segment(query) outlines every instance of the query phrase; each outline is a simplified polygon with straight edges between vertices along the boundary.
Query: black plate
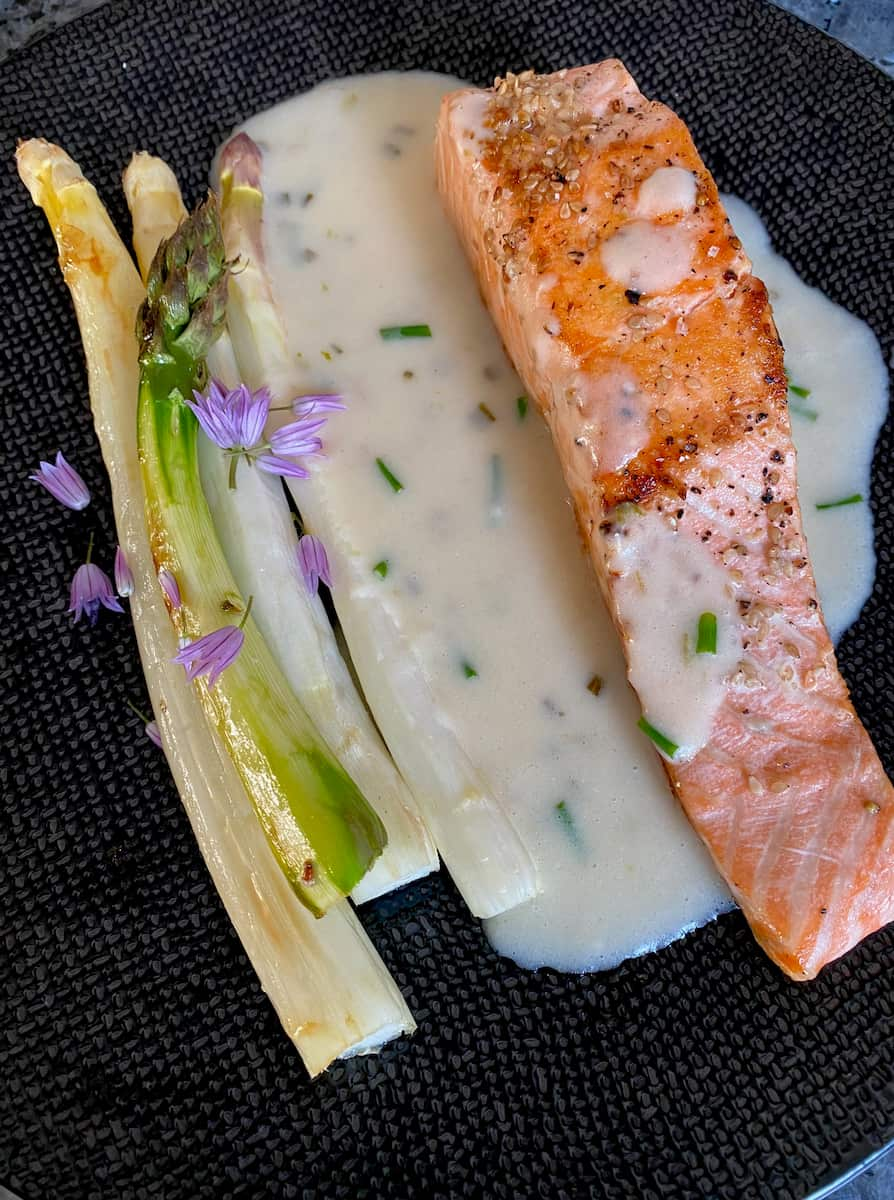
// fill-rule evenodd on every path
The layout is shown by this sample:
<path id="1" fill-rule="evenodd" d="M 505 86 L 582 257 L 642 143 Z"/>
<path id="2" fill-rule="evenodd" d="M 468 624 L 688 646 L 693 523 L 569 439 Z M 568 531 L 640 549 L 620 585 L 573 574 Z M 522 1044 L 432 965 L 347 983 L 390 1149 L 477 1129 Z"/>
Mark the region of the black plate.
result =
<path id="1" fill-rule="evenodd" d="M 668 101 L 688 122 L 719 184 L 754 203 L 797 270 L 869 322 L 892 354 L 892 84 L 856 56 L 775 9 L 745 0 L 615 0 L 614 4 L 428 3 L 246 3 L 121 0 L 32 48 L 3 69 L 1 127 L 6 135 L 0 226 L 4 326 L 1 495 L 9 542 L 4 559 L 2 734 L 7 755 L 0 842 L 0 1178 L 29 1199 L 364 1196 L 613 1197 L 801 1197 L 894 1133 L 894 927 L 875 936 L 808 986 L 788 982 L 757 950 L 740 915 L 732 914 L 661 953 L 593 977 L 525 973 L 492 953 L 446 877 L 426 882 L 365 912 L 364 921 L 419 1019 L 419 1034 L 374 1058 L 341 1064 L 311 1085 L 246 960 L 210 883 L 163 763 L 122 701 L 145 696 L 131 632 L 124 618 L 73 629 L 64 613 L 66 584 L 95 525 L 106 561 L 115 542 L 107 486 L 91 427 L 78 333 L 47 229 L 10 167 L 11 136 L 38 134 L 64 143 L 96 182 L 123 230 L 129 228 L 118 180 L 131 150 L 146 147 L 170 159 L 192 199 L 200 195 L 214 145 L 240 118 L 330 76 L 382 68 L 434 67 L 484 82 L 507 67 L 548 69 L 620 54 L 646 92 Z M 885 762 L 894 762 L 890 699 L 894 688 L 892 423 L 878 446 L 874 494 L 880 565 L 872 600 L 841 646 L 841 664 Z M 61 511 L 24 480 L 29 468 L 61 444 L 83 468 L 97 498 L 85 516 Z"/>

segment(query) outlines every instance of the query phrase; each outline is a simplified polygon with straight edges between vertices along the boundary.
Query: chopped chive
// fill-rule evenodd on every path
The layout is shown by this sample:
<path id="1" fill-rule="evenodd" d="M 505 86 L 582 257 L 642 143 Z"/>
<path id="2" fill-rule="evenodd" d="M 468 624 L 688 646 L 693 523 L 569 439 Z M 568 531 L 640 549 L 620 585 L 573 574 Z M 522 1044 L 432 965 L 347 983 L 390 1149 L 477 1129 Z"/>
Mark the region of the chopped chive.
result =
<path id="1" fill-rule="evenodd" d="M 396 340 L 412 338 L 432 338 L 432 332 L 428 324 L 415 324 L 380 328 L 379 332 L 382 340 Z"/>
<path id="2" fill-rule="evenodd" d="M 660 731 L 650 724 L 644 716 L 638 720 L 638 726 L 668 758 L 673 759 L 680 747 Z"/>
<path id="3" fill-rule="evenodd" d="M 791 383 L 791 377 L 787 368 L 784 371 L 787 383 L 788 391 L 801 398 L 805 399 L 810 396 L 811 390 L 798 385 Z"/>
<path id="4" fill-rule="evenodd" d="M 471 663 L 467 661 L 463 661 L 461 665 L 463 673 L 466 679 L 478 678 L 478 672 Z"/>
<path id="5" fill-rule="evenodd" d="M 516 404 L 519 420 L 524 420 L 528 411 L 528 399 L 526 395 L 522 395 L 517 398 Z"/>
<path id="6" fill-rule="evenodd" d="M 810 388 L 804 388 L 796 383 L 792 383 L 792 378 L 786 370 L 785 377 L 785 381 L 788 385 L 788 390 L 794 396 L 800 396 L 804 401 L 810 394 Z"/>
<path id="7" fill-rule="evenodd" d="M 817 510 L 826 510 L 859 503 L 863 501 L 863 496 L 859 493 L 855 493 L 849 496 L 833 501 L 821 503 L 817 503 L 815 506 Z"/>
<path id="8" fill-rule="evenodd" d="M 332 361 L 332 355 L 329 351 L 325 350 L 321 350 L 321 354 L 326 361 Z"/>
<path id="9" fill-rule="evenodd" d="M 717 655 L 717 616 L 711 612 L 704 612 L 699 616 L 696 649 L 696 654 L 706 654 Z"/>
<path id="10" fill-rule="evenodd" d="M 575 845 L 579 845 L 579 836 L 575 821 L 573 816 L 567 805 L 566 801 L 562 800 L 555 804 L 555 813 L 559 822 L 571 840 Z"/>
<path id="11" fill-rule="evenodd" d="M 802 417 L 811 421 L 816 421 L 819 414 L 816 410 L 804 405 L 793 403 L 790 400 L 788 406 L 790 412 Z"/>
<path id="12" fill-rule="evenodd" d="M 395 493 L 400 493 L 404 488 L 402 482 L 398 479 L 381 458 L 377 457 L 375 460 L 380 472 Z"/>
<path id="13" fill-rule="evenodd" d="M 381 579 L 385 579 L 387 576 L 389 568 L 388 560 L 384 559 L 374 565 L 373 570 Z"/>
<path id="14" fill-rule="evenodd" d="M 603 684 L 603 680 L 598 674 L 594 674 L 587 685 L 587 690 L 591 692 L 594 696 L 598 696 L 602 690 Z"/>
<path id="15" fill-rule="evenodd" d="M 146 724 L 151 724 L 152 718 L 148 716 L 140 709 L 135 706 L 129 699 L 125 697 L 124 702 L 131 711 Z"/>
<path id="16" fill-rule="evenodd" d="M 790 411 L 806 419 L 813 421 L 817 420 L 819 414 L 816 410 L 808 406 L 791 401 L 793 396 L 802 400 L 807 399 L 811 394 L 811 390 L 802 386 L 792 383 L 787 368 L 785 372 L 789 396 L 788 405 Z"/>
<path id="17" fill-rule="evenodd" d="M 487 420 L 491 422 L 495 422 L 496 418 L 489 406 L 486 403 L 482 402 L 478 404 L 478 409 Z"/>

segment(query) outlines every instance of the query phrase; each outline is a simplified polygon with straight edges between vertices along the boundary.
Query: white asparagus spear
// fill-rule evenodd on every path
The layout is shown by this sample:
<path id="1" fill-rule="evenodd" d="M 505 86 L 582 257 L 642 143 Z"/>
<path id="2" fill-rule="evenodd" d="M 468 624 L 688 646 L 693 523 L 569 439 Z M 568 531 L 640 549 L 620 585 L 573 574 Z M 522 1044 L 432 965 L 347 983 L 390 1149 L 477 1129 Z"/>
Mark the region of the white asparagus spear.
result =
<path id="1" fill-rule="evenodd" d="M 178 646 L 156 579 L 146 528 L 142 480 L 136 445 L 137 362 L 134 329 L 136 312 L 144 296 L 142 283 L 96 192 L 70 158 L 57 146 L 35 139 L 21 144 L 17 152 L 18 170 L 35 203 L 45 211 L 59 250 L 60 264 L 74 302 L 84 344 L 95 425 L 110 478 L 119 540 L 136 579 L 130 606 L 146 680 L 167 758 L 196 838 L 222 900 L 263 987 L 312 1077 L 338 1057 L 373 1051 L 391 1038 L 414 1031 L 416 1025 L 399 991 L 346 901 L 334 906 L 326 916 L 316 920 L 299 901 L 274 858 L 235 768 L 207 723 L 200 703 L 182 668 L 172 662 Z"/>
<path id="2" fill-rule="evenodd" d="M 416 797 L 442 857 L 471 911 L 479 917 L 490 917 L 522 903 L 537 892 L 537 879 L 533 863 L 507 815 L 466 755 L 449 723 L 438 711 L 411 646 L 382 602 L 367 565 L 351 552 L 348 533 L 331 520 L 323 499 L 311 488 L 290 480 L 287 484 L 311 529 L 324 537 L 340 579 L 332 598 L 364 693 L 395 762 Z M 240 266 L 230 279 L 228 327 L 242 377 L 251 387 L 266 383 L 279 403 L 295 395 L 287 337 L 267 272 L 262 233 L 261 152 L 246 134 L 238 134 L 223 148 L 217 162 L 222 200 L 222 224 L 227 255 L 240 258 Z"/>

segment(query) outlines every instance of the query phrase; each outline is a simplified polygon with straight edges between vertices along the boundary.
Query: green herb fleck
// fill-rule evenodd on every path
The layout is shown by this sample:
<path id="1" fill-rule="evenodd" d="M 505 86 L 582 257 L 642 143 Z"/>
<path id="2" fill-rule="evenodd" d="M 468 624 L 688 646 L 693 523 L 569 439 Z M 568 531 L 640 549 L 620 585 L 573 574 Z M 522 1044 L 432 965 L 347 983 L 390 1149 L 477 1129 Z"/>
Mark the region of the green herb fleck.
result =
<path id="1" fill-rule="evenodd" d="M 859 493 L 855 493 L 849 496 L 833 501 L 821 503 L 817 503 L 815 506 L 817 510 L 823 510 L 836 508 L 850 505 L 862 502 L 864 497 Z"/>
<path id="2" fill-rule="evenodd" d="M 706 654 L 717 655 L 717 616 L 711 612 L 704 612 L 699 616 L 696 649 L 696 654 Z"/>
<path id="3" fill-rule="evenodd" d="M 432 338 L 432 332 L 428 324 L 403 325 L 402 326 L 384 327 L 378 329 L 382 340 L 397 340 L 413 338 Z"/>
<path id="4" fill-rule="evenodd" d="M 373 570 L 381 579 L 384 579 L 388 576 L 389 564 L 388 560 L 384 559 L 374 565 Z"/>
<path id="5" fill-rule="evenodd" d="M 524 420 L 528 411 L 528 399 L 526 395 L 522 395 L 517 398 L 516 404 L 519 420 Z"/>
<path id="6" fill-rule="evenodd" d="M 381 458 L 377 457 L 375 460 L 380 472 L 395 493 L 401 493 L 404 489 L 404 485 L 395 475 Z"/>
<path id="7" fill-rule="evenodd" d="M 600 675 L 594 674 L 587 685 L 587 690 L 591 692 L 594 696 L 598 696 L 603 688 L 603 681 Z"/>
<path id="8" fill-rule="evenodd" d="M 153 718 L 148 716 L 140 709 L 133 704 L 129 699 L 125 697 L 125 703 L 132 712 L 146 724 L 149 724 Z"/>
<path id="9" fill-rule="evenodd" d="M 321 354 L 324 359 L 328 362 L 332 361 L 332 355 L 329 351 L 325 350 L 321 350 Z"/>
<path id="10" fill-rule="evenodd" d="M 805 388 L 802 386 L 792 383 L 790 375 L 787 369 L 785 369 L 785 375 L 789 392 L 803 399 L 809 397 L 811 393 L 810 389 Z"/>
<path id="11" fill-rule="evenodd" d="M 490 422 L 495 422 L 496 418 L 490 407 L 484 402 L 478 404 L 478 411 Z"/>
<path id="12" fill-rule="evenodd" d="M 478 672 L 472 664 L 466 660 L 464 660 L 461 665 L 463 673 L 466 679 L 478 678 Z"/>
<path id="13" fill-rule="evenodd" d="M 579 836 L 575 821 L 566 801 L 562 800 L 555 804 L 555 812 L 557 819 L 575 846 L 579 845 Z"/>
<path id="14" fill-rule="evenodd" d="M 790 412 L 801 417 L 811 421 L 816 421 L 819 415 L 818 411 L 805 405 L 797 404 L 790 401 L 788 407 Z"/>
<path id="15" fill-rule="evenodd" d="M 669 759 L 673 759 L 680 747 L 672 741 L 660 731 L 650 724 L 644 716 L 638 720 L 638 726 Z"/>

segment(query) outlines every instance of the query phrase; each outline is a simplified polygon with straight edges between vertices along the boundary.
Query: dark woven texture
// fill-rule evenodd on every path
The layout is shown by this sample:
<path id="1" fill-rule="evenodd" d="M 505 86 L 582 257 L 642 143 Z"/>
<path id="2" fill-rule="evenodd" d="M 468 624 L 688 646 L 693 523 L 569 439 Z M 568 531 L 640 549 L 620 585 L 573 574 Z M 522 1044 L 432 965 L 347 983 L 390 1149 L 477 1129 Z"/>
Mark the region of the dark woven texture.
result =
<path id="1" fill-rule="evenodd" d="M 301 3 L 122 0 L 82 20 L 4 67 L 0 88 L 3 143 L 0 277 L 3 323 L 0 495 L 5 527 L 0 869 L 0 1179 L 30 1200 L 464 1196 L 798 1198 L 894 1133 L 894 929 L 878 934 L 811 985 L 789 984 L 756 948 L 737 913 L 660 953 L 599 976 L 528 975 L 493 954 L 446 879 L 432 880 L 375 906 L 363 918 L 419 1019 L 419 1035 L 310 1083 L 262 993 L 210 883 L 163 762 L 122 702 L 145 695 L 128 620 L 105 615 L 93 631 L 64 616 L 66 585 L 95 528 L 99 561 L 109 566 L 115 542 L 107 486 L 91 426 L 79 336 L 45 223 L 15 178 L 9 159 L 12 136 L 38 134 L 64 143 L 99 186 L 122 230 L 128 228 L 118 177 L 132 149 L 150 148 L 171 160 L 192 199 L 200 193 L 214 146 L 237 120 L 325 77 L 386 67 L 447 69 L 483 83 L 507 67 L 551 69 L 620 54 L 646 91 L 669 102 L 686 119 L 720 184 L 755 203 L 798 271 L 874 325 L 890 362 L 894 324 L 891 83 L 845 50 L 776 10 L 745 0 L 616 0 L 609 5 L 486 3 L 357 3 L 336 12 L 320 0 Z M 842 666 L 889 769 L 894 765 L 890 700 L 894 690 L 892 430 L 889 422 L 877 455 L 874 496 L 879 546 L 878 584 L 862 618 L 841 645 Z M 85 515 L 68 514 L 23 477 L 61 444 L 83 468 L 96 500 Z"/>

